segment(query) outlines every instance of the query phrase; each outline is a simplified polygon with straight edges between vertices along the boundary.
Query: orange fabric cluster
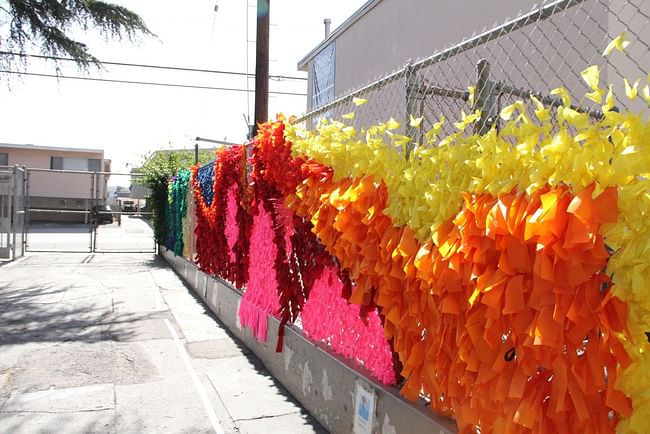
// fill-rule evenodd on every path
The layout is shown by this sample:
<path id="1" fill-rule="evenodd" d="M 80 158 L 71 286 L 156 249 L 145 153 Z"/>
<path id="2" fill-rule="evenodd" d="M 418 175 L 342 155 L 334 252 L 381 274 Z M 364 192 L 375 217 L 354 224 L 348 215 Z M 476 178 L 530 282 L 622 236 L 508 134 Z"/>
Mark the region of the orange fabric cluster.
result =
<path id="1" fill-rule="evenodd" d="M 601 224 L 617 221 L 616 190 L 611 187 L 593 200 L 591 187 L 574 197 L 566 187 L 541 190 L 530 196 L 519 192 L 500 196 L 465 194 L 463 210 L 439 228 L 430 242 L 420 244 L 409 227 L 397 228 L 384 213 L 387 196 L 386 186 L 370 177 L 334 182 L 330 172 L 323 171 L 305 179 L 287 199 L 288 206 L 301 216 L 311 219 L 320 241 L 357 283 L 349 302 L 360 304 L 376 303 L 384 317 L 385 332 L 400 357 L 406 382 L 401 393 L 413 400 L 422 392 L 430 396 L 433 410 L 456 417 L 460 432 L 474 432 L 479 425 L 482 433 L 613 433 L 619 417 L 631 415 L 631 402 L 615 387 L 617 372 L 630 362 L 617 334 L 625 333 L 626 305 L 611 294 L 611 282 L 604 271 L 609 255 L 600 232 Z"/>

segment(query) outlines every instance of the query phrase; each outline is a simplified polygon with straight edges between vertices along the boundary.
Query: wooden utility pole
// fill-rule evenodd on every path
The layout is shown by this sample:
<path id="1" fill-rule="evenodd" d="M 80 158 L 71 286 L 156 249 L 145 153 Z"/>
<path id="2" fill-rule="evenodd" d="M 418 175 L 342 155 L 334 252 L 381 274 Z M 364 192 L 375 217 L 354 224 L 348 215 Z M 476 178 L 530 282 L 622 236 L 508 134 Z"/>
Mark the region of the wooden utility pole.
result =
<path id="1" fill-rule="evenodd" d="M 269 65 L 269 44 L 270 0 L 257 0 L 256 64 L 255 85 L 255 115 L 253 137 L 257 132 L 257 126 L 262 123 L 268 121 L 268 87 Z"/>

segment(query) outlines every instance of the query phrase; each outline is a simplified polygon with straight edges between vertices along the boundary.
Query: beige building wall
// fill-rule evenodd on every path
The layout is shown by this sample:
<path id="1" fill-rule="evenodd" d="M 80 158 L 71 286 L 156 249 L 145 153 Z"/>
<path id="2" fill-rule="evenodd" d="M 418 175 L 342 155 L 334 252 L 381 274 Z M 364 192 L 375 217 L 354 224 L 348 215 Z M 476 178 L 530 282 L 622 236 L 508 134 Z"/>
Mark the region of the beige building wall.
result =
<path id="1" fill-rule="evenodd" d="M 336 40 L 336 73 L 335 84 L 336 94 L 340 95 L 400 68 L 410 59 L 414 61 L 431 55 L 438 51 L 455 44 L 472 35 L 502 23 L 506 17 L 514 17 L 521 11 L 528 11 L 539 1 L 531 0 L 511 0 L 493 1 L 471 0 L 419 0 L 413 1 L 381 0 L 366 14 L 339 36 Z"/>
<path id="2" fill-rule="evenodd" d="M 93 178 L 91 174 L 70 174 L 30 171 L 30 196 L 57 198 L 86 199 L 93 197 Z M 106 191 L 102 187 L 101 191 Z M 100 198 L 106 195 L 102 196 L 100 191 Z"/>
<path id="3" fill-rule="evenodd" d="M 51 172 L 32 170 L 29 174 L 29 188 L 30 196 L 44 198 L 87 199 L 95 197 L 102 199 L 106 197 L 106 187 L 108 176 L 99 174 L 97 185 L 94 184 L 92 173 L 69 173 Z M 105 160 L 103 150 L 84 150 L 80 151 L 50 147 L 24 146 L 18 145 L 4 146 L 0 144 L 0 152 L 8 153 L 9 165 L 20 165 L 32 169 L 50 169 L 51 157 L 91 159 L 102 159 L 101 170 L 110 169 L 110 160 Z"/>

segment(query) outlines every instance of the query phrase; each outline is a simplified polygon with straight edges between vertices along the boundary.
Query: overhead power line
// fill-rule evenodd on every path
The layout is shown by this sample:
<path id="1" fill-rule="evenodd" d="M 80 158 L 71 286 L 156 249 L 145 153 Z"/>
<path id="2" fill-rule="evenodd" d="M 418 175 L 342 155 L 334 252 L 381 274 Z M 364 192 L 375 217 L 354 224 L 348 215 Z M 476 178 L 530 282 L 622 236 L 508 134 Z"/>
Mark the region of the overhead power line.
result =
<path id="1" fill-rule="evenodd" d="M 145 85 L 167 87 L 184 88 L 210 90 L 214 90 L 238 92 L 254 92 L 254 91 L 241 88 L 204 86 L 200 85 L 192 85 L 173 83 L 152 82 L 144 81 L 123 80 L 87 77 L 36 73 L 5 70 L 0 70 L 0 73 L 15 74 L 29 76 L 54 78 L 63 79 L 103 82 L 139 85 Z M 270 94 L 294 96 L 307 96 L 303 93 L 278 91 L 269 91 Z"/>
<path id="2" fill-rule="evenodd" d="M 180 71 L 189 72 L 206 73 L 252 77 L 256 75 L 248 73 L 229 71 L 215 70 L 195 68 L 169 66 L 161 65 L 143 64 L 122 62 L 99 61 L 100 63 L 106 65 L 130 67 Z M 27 57 L 59 61 L 69 61 L 76 62 L 76 59 L 62 57 L 32 54 L 3 51 L 0 51 L 0 55 L 8 55 L 22 57 Z M 279 75 L 272 75 L 268 78 L 279 80 L 307 80 L 307 78 L 303 77 Z"/>

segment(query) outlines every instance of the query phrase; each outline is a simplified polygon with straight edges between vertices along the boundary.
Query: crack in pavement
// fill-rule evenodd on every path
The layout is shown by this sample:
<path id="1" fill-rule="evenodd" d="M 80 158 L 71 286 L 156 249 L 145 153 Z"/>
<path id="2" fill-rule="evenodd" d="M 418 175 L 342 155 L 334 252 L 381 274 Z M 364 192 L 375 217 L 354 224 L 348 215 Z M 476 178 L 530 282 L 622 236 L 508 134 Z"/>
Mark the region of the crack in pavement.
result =
<path id="1" fill-rule="evenodd" d="M 299 410 L 280 414 L 272 415 L 264 415 L 250 418 L 234 419 L 232 419 L 236 422 L 257 420 L 266 419 L 284 416 L 296 414 L 298 414 L 301 412 Z"/>
<path id="2" fill-rule="evenodd" d="M 240 428 L 237 425 L 237 423 L 230 412 L 230 411 L 226 405 L 226 403 L 208 375 L 207 378 L 207 382 L 216 395 L 217 400 L 220 405 L 221 409 L 226 413 L 228 417 L 230 422 L 232 422 L 232 427 L 236 432 L 240 432 Z M 226 422 L 228 421 L 223 421 Z"/>

